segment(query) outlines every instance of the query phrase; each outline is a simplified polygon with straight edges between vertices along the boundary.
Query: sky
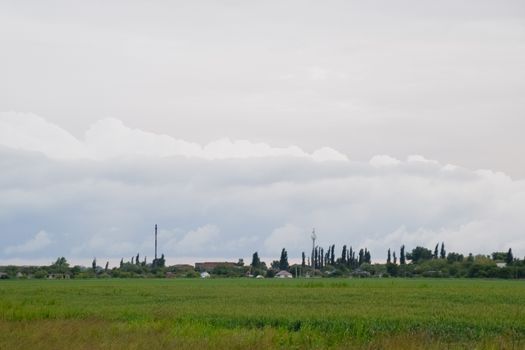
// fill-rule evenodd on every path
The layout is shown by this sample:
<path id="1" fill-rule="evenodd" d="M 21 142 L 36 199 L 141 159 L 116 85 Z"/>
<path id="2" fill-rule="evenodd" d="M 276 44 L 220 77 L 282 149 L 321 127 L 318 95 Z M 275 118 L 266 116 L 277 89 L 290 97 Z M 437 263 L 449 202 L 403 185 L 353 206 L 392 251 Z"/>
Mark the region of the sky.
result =
<path id="1" fill-rule="evenodd" d="M 286 1 L 252 2 L 93 1 L 1 2 L 0 12 L 0 264 L 48 263 L 61 255 L 76 263 L 89 264 L 93 258 L 114 263 L 137 254 L 153 257 L 153 226 L 159 224 L 159 245 L 170 263 L 218 259 L 249 258 L 254 251 L 269 260 L 278 257 L 283 246 L 294 260 L 311 249 L 310 232 L 315 226 L 321 246 L 370 248 L 373 260 L 385 260 L 387 248 L 425 246 L 431 248 L 443 240 L 448 251 L 484 253 L 512 248 L 516 255 L 525 256 L 525 163 L 521 160 L 525 146 L 525 4 L 521 1 L 418 1 Z"/>

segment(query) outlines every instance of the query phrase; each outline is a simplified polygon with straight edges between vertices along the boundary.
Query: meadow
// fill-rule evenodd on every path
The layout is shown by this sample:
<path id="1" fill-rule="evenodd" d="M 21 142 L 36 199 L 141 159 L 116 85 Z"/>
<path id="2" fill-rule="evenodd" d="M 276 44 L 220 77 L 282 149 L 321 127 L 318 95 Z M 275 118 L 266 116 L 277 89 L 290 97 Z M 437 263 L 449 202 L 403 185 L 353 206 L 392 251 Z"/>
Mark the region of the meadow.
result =
<path id="1" fill-rule="evenodd" d="M 525 348 L 525 284 L 521 281 L 492 280 L 422 279 L 299 279 L 295 280 L 215 279 L 95 279 L 91 280 L 16 280 L 0 281 L 0 349 L 152 349 L 163 348 L 262 349 L 268 348 L 304 349 L 339 348 L 398 349 L 441 349 L 445 348 L 514 349 Z"/>

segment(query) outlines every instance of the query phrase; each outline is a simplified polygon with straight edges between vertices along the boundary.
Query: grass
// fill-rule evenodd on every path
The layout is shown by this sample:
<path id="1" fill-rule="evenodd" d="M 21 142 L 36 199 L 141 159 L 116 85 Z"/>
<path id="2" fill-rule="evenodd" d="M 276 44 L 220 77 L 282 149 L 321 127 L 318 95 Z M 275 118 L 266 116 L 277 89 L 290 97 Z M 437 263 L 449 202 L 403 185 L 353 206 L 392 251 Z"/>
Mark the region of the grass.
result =
<path id="1" fill-rule="evenodd" d="M 415 279 L 327 279 L 322 280 L 188 279 L 164 280 L 138 279 L 128 280 L 113 279 L 109 280 L 30 281 L 0 281 L 0 349 L 70 349 L 215 348 L 219 349 L 310 348 L 361 348 L 378 349 L 459 348 L 516 349 L 525 348 L 525 283 L 518 281 Z"/>

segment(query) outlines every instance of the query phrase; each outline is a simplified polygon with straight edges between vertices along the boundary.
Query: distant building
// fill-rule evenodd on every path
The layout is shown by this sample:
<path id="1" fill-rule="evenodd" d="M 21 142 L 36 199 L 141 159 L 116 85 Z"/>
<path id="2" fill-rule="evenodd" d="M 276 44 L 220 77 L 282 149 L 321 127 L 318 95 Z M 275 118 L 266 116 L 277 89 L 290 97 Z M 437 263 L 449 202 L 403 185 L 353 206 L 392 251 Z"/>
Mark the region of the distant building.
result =
<path id="1" fill-rule="evenodd" d="M 196 263 L 195 264 L 195 270 L 200 271 L 212 271 L 218 266 L 225 266 L 231 268 L 237 266 L 237 263 L 231 262 L 198 262 Z"/>
<path id="2" fill-rule="evenodd" d="M 275 278 L 293 278 L 293 276 L 290 272 L 283 270 L 281 271 L 279 271 L 275 276 Z"/>
<path id="3" fill-rule="evenodd" d="M 499 268 L 503 268 L 507 266 L 508 265 L 504 262 L 498 262 L 500 263 L 496 263 L 496 266 Z"/>
<path id="4" fill-rule="evenodd" d="M 1 272 L 0 273 L 0 279 L 8 279 L 9 277 L 7 273 Z"/>
<path id="5" fill-rule="evenodd" d="M 200 274 L 201 278 L 210 278 L 210 274 L 207 272 L 205 271 Z"/>
<path id="6" fill-rule="evenodd" d="M 193 270 L 194 268 L 194 266 L 193 265 L 185 264 L 177 264 L 172 266 L 176 269 L 183 270 Z"/>
<path id="7" fill-rule="evenodd" d="M 47 275 L 47 279 L 70 279 L 70 274 L 68 273 L 52 273 Z"/>

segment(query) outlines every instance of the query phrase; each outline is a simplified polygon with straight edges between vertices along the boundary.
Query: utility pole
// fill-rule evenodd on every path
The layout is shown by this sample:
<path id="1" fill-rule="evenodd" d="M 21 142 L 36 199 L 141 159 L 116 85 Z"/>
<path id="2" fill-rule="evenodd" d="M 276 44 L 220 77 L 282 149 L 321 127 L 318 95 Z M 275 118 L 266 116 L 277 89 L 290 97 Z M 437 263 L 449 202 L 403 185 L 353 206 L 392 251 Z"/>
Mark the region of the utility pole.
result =
<path id="1" fill-rule="evenodd" d="M 157 262 L 157 224 L 155 224 L 155 262 Z"/>

